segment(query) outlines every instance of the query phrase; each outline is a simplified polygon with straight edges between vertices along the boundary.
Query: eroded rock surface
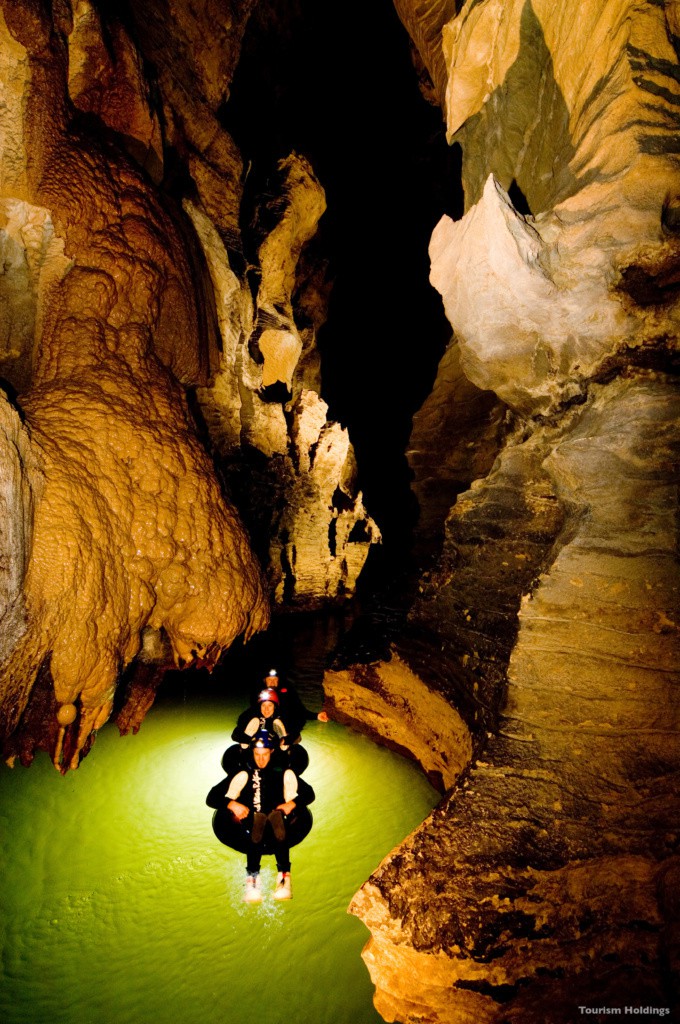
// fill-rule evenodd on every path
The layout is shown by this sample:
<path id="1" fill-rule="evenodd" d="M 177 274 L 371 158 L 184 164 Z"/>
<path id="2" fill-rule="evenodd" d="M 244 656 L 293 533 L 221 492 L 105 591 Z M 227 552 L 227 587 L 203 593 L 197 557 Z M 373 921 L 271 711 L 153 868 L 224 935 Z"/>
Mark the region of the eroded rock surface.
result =
<path id="1" fill-rule="evenodd" d="M 421 542 L 428 540 L 431 546 L 440 541 L 448 513 L 457 496 L 466 490 L 473 481 L 487 475 L 501 447 L 506 430 L 505 406 L 492 391 L 484 391 L 471 382 L 461 367 L 460 346 L 454 336 L 441 359 L 432 392 L 414 416 L 407 457 L 413 474 L 413 488 L 419 507 L 418 535 Z M 455 439 L 454 443 L 442 445 L 442 437 Z"/>
<path id="2" fill-rule="evenodd" d="M 29 762 L 36 748 L 49 749 L 61 770 L 74 766 L 112 710 L 115 689 L 126 666 L 127 691 L 115 715 L 121 731 L 137 730 L 168 665 L 212 665 L 238 635 L 248 636 L 267 625 L 269 600 L 307 607 L 351 595 L 378 529 L 364 508 L 348 432 L 329 420 L 321 389 L 316 333 L 325 316 L 329 284 L 307 251 L 325 207 L 325 194 L 308 161 L 293 152 L 268 174 L 245 164 L 225 125 L 224 109 L 254 3 L 160 1 L 118 9 L 94 0 L 6 2 L 0 12 L 2 100 L 0 104 L 0 248 L 3 256 L 0 367 L 26 425 L 3 446 L 3 472 L 11 518 L 2 538 L 8 558 L 0 605 L 8 631 L 0 660 L 0 707 L 5 757 Z M 252 169 L 262 191 L 243 188 Z"/>
<path id="3" fill-rule="evenodd" d="M 139 653 L 145 628 L 163 633 L 175 664 L 212 664 L 239 634 L 250 635 L 268 622 L 268 604 L 259 571 L 239 519 L 222 496 L 210 459 L 198 441 L 180 382 L 200 382 L 206 366 L 192 275 L 173 205 L 164 203 L 121 151 L 80 127 L 69 106 L 66 81 L 68 21 L 53 23 L 40 6 L 4 5 L 14 54 L 24 46 L 21 107 L 24 143 L 31 154 L 25 184 L 32 206 L 47 212 L 65 254 L 39 301 L 30 388 L 20 396 L 26 421 L 20 467 L 27 476 L 35 463 L 43 480 L 31 523 L 32 541 L 23 579 L 23 622 L 0 672 L 1 715 L 5 757 L 29 760 L 35 747 L 46 746 L 60 768 L 74 767 L 93 734 L 109 717 L 120 672 Z M 50 258 L 49 246 L 38 241 L 38 266 L 31 279 L 39 278 Z M 28 707 L 35 680 L 36 706 Z"/>
<path id="4" fill-rule="evenodd" d="M 445 113 L 451 139 L 462 144 L 466 213 L 458 223 L 444 217 L 431 240 L 432 280 L 442 293 L 464 374 L 474 387 L 495 394 L 509 410 L 494 467 L 477 469 L 444 431 L 456 417 L 456 376 L 443 361 L 431 406 L 451 398 L 438 443 L 455 448 L 449 460 L 466 468 L 471 486 L 461 493 L 446 520 L 441 561 L 421 580 L 421 593 L 392 652 L 426 687 L 452 702 L 470 730 L 473 754 L 468 770 L 428 820 L 382 863 L 351 904 L 373 933 L 364 955 L 376 987 L 376 1005 L 387 1021 L 566 1023 L 578 1018 L 580 1006 L 651 1006 L 678 1011 L 677 935 L 671 922 L 678 878 L 679 589 L 677 559 L 677 454 L 680 437 L 680 399 L 677 387 L 678 254 L 674 213 L 680 186 L 676 163 L 677 5 L 511 3 L 482 0 L 449 11 L 440 3 L 399 3 L 399 11 L 442 94 L 436 56 L 438 38 L 446 58 Z M 361 684 L 361 668 L 347 669 L 352 687 Z M 495 406 L 490 402 L 485 429 L 492 427 Z M 365 717 L 376 725 L 380 701 Z"/>
<path id="5" fill-rule="evenodd" d="M 380 541 L 380 530 L 367 511 L 357 487 L 354 455 L 347 429 L 327 419 L 328 407 L 320 397 L 321 379 L 315 336 L 326 318 L 327 283 L 307 268 L 301 258 L 325 209 L 325 195 L 308 161 L 294 153 L 279 163 L 268 194 L 257 208 L 252 231 L 258 258 L 256 294 L 232 272 L 227 251 L 198 210 L 190 210 L 206 252 L 215 291 L 223 343 L 220 367 L 210 385 L 197 392 L 215 448 L 220 453 L 230 486 L 240 495 L 257 548 L 268 571 L 268 578 L 276 603 L 308 608 L 329 600 L 343 600 L 353 594 L 371 545 Z"/>
<path id="6" fill-rule="evenodd" d="M 390 661 L 348 670 L 330 671 L 325 674 L 324 685 L 327 706 L 336 720 L 353 726 L 404 754 L 418 761 L 434 786 L 442 791 L 449 790 L 469 763 L 472 751 L 470 732 L 460 715 L 449 701 L 426 686 L 395 653 Z"/>
<path id="7" fill-rule="evenodd" d="M 407 635 L 398 652 L 433 686 L 449 687 L 450 698 L 465 712 L 478 753 L 463 781 L 420 829 L 384 862 L 351 905 L 370 927 L 373 935 L 364 955 L 377 988 L 376 1005 L 387 1019 L 411 1020 L 423 1013 L 436 1020 L 571 1021 L 575 1005 L 666 1004 L 673 998 L 665 965 L 667 914 L 657 900 L 658 886 L 677 859 L 678 788 L 678 578 L 674 558 L 676 497 L 673 464 L 679 438 L 680 398 L 673 384 L 649 375 L 594 389 L 587 408 L 573 412 L 569 429 L 540 431 L 504 453 L 492 477 L 497 497 L 514 489 L 537 509 L 544 504 L 540 537 L 522 536 L 528 513 L 515 498 L 515 531 L 508 502 L 501 513 L 489 484 L 480 485 L 459 501 L 447 524 L 448 563 L 412 614 L 411 636 Z M 445 641 L 437 679 L 417 653 L 432 645 L 436 634 Z M 423 625 L 431 631 L 430 643 L 423 643 Z M 462 672 L 452 668 L 458 650 Z M 513 594 L 524 593 L 519 610 Z"/>
<path id="8" fill-rule="evenodd" d="M 321 384 L 316 334 L 325 318 L 329 284 L 306 263 L 304 253 L 315 234 L 326 203 L 324 192 L 308 160 L 293 152 L 267 170 L 245 165 L 221 118 L 243 38 L 251 16 L 286 27 L 286 13 L 266 4 L 209 2 L 199 10 L 181 2 L 154 2 L 132 12 L 143 53 L 157 69 L 169 142 L 185 157 L 197 194 L 183 201 L 199 238 L 211 280 L 221 353 L 210 365 L 214 372 L 196 394 L 228 487 L 238 502 L 256 550 L 266 571 L 274 602 L 305 609 L 352 596 L 372 543 L 380 542 L 380 529 L 365 509 L 357 484 L 354 457 L 347 431 L 327 418 L 327 405 L 320 399 Z M 261 194 L 244 197 L 244 182 L 251 173 L 262 178 Z"/>
<path id="9" fill-rule="evenodd" d="M 16 411 L 5 398 L 4 394 L 0 394 L 0 665 L 10 658 L 26 627 L 26 604 L 24 594 L 24 580 L 31 550 L 34 506 L 42 491 L 42 476 L 31 448 L 29 436 Z"/>

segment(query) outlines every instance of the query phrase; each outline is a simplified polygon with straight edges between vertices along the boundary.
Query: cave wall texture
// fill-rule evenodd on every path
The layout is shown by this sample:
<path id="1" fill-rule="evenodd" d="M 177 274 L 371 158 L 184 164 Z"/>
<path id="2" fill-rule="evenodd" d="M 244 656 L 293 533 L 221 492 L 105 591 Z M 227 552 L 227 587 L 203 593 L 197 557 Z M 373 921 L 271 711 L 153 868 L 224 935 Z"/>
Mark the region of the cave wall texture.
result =
<path id="1" fill-rule="evenodd" d="M 325 689 L 339 717 L 414 753 L 445 793 L 431 817 L 381 864 L 355 897 L 351 908 L 372 930 L 364 955 L 376 988 L 376 1005 L 387 1021 L 569 1023 L 583 1017 L 580 1007 L 678 1007 L 679 766 L 677 499 L 680 396 L 677 389 L 680 175 L 678 126 L 680 4 L 618 0 L 554 4 L 545 0 L 394 0 L 443 109 L 450 143 L 461 146 L 465 212 L 459 221 L 443 216 L 430 240 L 431 282 L 440 291 L 453 334 L 430 397 L 414 419 L 409 456 L 423 513 L 420 528 L 441 537 L 441 557 L 423 576 L 406 626 L 386 660 L 345 666 L 326 674 Z M 422 735 L 456 744 L 420 755 Z M 403 698 L 420 690 L 444 699 L 449 711 L 430 699 Z"/>
<path id="2" fill-rule="evenodd" d="M 678 1007 L 680 933 L 677 506 L 680 177 L 678 141 L 680 4 L 658 0 L 395 0 L 427 101 L 440 104 L 449 142 L 462 153 L 463 215 L 441 217 L 430 242 L 431 277 L 453 331 L 429 396 L 414 418 L 408 453 L 425 548 L 436 551 L 389 656 L 328 671 L 324 685 L 334 716 L 415 757 L 444 795 L 431 817 L 380 865 L 351 904 L 372 932 L 364 954 L 384 1019 L 433 1024 L 568 1024 L 584 1005 Z M 0 378 L 0 713 L 4 758 L 29 763 L 36 750 L 47 749 L 61 772 L 75 767 L 112 714 L 122 731 L 138 729 L 167 666 L 213 665 L 234 640 L 266 628 L 272 607 L 310 608 L 351 595 L 379 529 L 364 507 L 351 440 L 322 399 L 318 335 L 327 316 L 330 283 L 314 251 L 327 200 L 309 156 L 292 151 L 265 168 L 245 158 L 227 128 L 230 92 L 243 50 L 256 54 L 258 23 L 284 35 L 303 5 L 269 0 L 147 0 L 116 5 L 102 0 L 0 0 Z"/>
<path id="3" fill-rule="evenodd" d="M 219 120 L 254 3 L 212 0 L 200 6 L 166 0 L 116 5 L 88 0 L 8 0 L 0 6 L 0 244 L 2 248 L 0 374 L 6 386 L 0 397 L 0 504 L 0 726 L 5 760 L 29 763 L 36 749 L 47 749 L 60 771 L 76 765 L 112 712 L 122 731 L 138 728 L 167 667 L 212 666 L 238 636 L 247 639 L 269 622 L 270 602 L 305 608 L 351 595 L 371 544 L 381 538 L 357 491 L 355 462 L 346 429 L 328 419 L 321 392 L 315 334 L 324 319 L 328 285 L 303 259 L 325 208 L 325 194 L 308 161 L 292 152 L 268 170 L 266 191 L 244 199 L 246 172 L 239 150 Z M 243 478 L 256 481 L 240 515 L 224 483 L 231 473 L 235 492 Z"/>

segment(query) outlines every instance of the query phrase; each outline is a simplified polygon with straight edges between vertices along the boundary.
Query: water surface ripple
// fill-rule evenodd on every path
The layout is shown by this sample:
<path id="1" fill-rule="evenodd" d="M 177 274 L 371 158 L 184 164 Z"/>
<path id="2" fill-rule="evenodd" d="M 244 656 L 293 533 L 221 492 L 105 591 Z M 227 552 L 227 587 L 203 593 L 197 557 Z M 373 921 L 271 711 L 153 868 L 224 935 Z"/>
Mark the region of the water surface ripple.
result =
<path id="1" fill-rule="evenodd" d="M 77 771 L 62 779 L 42 754 L 29 770 L 0 768 L 1 973 L 0 1018 L 6 1024 L 279 1024 L 372 1024 L 381 1020 L 372 1005 L 372 987 L 359 953 L 369 934 L 361 922 L 345 913 L 352 895 L 380 860 L 426 816 L 438 797 L 414 765 L 335 724 L 310 723 L 303 734 L 311 762 L 304 776 L 316 789 L 311 836 L 292 851 L 293 900 L 279 905 L 269 898 L 275 877 L 273 858 L 265 858 L 263 876 L 266 899 L 259 907 L 241 903 L 245 858 L 223 847 L 214 837 L 205 795 L 222 776 L 220 760 L 241 705 L 184 702 L 153 708 L 136 737 L 120 738 L 113 725 L 103 728 L 92 751 Z"/>

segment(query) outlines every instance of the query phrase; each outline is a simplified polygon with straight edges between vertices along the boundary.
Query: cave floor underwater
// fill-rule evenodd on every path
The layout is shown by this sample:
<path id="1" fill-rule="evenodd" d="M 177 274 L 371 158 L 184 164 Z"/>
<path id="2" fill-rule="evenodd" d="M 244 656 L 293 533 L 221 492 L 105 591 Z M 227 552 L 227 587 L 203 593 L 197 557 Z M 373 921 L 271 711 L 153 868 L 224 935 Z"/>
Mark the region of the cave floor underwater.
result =
<path id="1" fill-rule="evenodd" d="M 278 1024 L 295 1019 L 301 1024 L 368 1024 L 382 1020 L 372 1006 L 372 986 L 359 953 L 369 934 L 362 923 L 345 912 L 351 897 L 383 857 L 425 817 L 439 798 L 415 765 L 336 724 L 310 723 L 303 738 L 311 760 L 304 776 L 316 790 L 313 832 L 292 853 L 293 900 L 282 905 L 269 898 L 276 875 L 272 857 L 263 862 L 265 901 L 256 907 L 243 904 L 244 857 L 222 846 L 213 835 L 205 794 L 223 775 L 219 762 L 243 701 L 187 696 L 188 691 L 157 702 L 137 736 L 121 738 L 113 725 L 105 726 L 81 768 L 61 778 L 43 753 L 29 769 L 0 769 L 0 839 L 2 970 L 0 981 L 0 1018 L 7 1024 L 148 1024 L 256 1024 Z"/>

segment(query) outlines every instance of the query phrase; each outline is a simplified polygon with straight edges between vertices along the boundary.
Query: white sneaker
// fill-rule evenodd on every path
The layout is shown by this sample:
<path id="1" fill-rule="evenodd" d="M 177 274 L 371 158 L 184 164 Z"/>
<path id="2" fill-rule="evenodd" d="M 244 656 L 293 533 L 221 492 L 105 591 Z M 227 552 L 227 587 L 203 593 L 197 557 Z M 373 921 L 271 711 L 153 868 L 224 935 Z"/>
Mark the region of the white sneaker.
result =
<path id="1" fill-rule="evenodd" d="M 291 882 L 290 872 L 279 872 L 277 876 L 277 881 L 275 890 L 273 895 L 273 899 L 280 900 L 292 899 Z"/>
<path id="2" fill-rule="evenodd" d="M 255 875 L 247 875 L 245 890 L 243 898 L 244 902 L 250 903 L 261 902 L 263 898 L 262 894 L 259 874 Z"/>

